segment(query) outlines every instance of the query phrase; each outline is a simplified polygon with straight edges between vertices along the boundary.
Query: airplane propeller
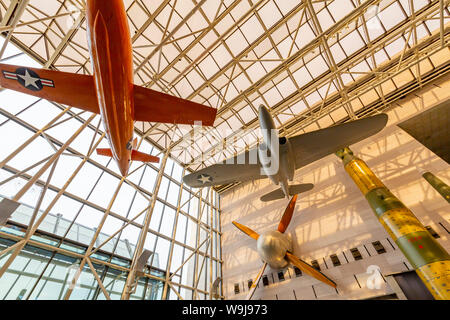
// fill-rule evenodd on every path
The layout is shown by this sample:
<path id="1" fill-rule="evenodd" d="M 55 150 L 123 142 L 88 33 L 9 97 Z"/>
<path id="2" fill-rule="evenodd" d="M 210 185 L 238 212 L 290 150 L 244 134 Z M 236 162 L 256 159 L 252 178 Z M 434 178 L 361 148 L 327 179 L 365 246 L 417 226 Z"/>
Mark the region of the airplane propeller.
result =
<path id="1" fill-rule="evenodd" d="M 328 285 L 336 289 L 337 284 L 325 275 L 310 265 L 293 254 L 291 252 L 287 251 L 284 258 L 303 272 Z M 295 206 L 297 199 L 297 195 L 294 195 L 290 201 L 282 217 L 278 226 L 278 231 L 283 234 L 284 234 L 288 227 L 291 221 L 294 212 Z M 251 299 L 266 268 L 269 263 L 265 262 L 257 276 L 253 282 L 249 292 L 246 298 L 247 300 Z M 255 240 L 259 239 L 260 235 L 251 229 L 234 221 L 232 223 L 240 230 L 247 235 Z"/>

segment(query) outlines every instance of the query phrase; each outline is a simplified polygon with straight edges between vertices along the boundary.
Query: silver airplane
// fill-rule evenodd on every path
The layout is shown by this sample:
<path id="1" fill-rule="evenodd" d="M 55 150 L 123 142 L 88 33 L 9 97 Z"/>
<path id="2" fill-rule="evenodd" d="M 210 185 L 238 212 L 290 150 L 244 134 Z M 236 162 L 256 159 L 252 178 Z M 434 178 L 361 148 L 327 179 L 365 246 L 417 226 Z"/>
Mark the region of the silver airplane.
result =
<path id="1" fill-rule="evenodd" d="M 298 268 L 304 273 L 336 289 L 337 284 L 324 274 L 293 254 L 293 247 L 292 240 L 285 233 L 291 221 L 294 211 L 298 195 L 294 195 L 288 205 L 284 213 L 276 231 L 269 231 L 260 235 L 251 229 L 234 221 L 233 224 L 240 230 L 257 241 L 257 251 L 260 257 L 263 261 L 263 265 L 255 280 L 253 281 L 247 296 L 247 300 L 251 299 L 265 270 L 268 264 L 273 270 L 279 270 L 285 268 L 290 263 Z"/>
<path id="2" fill-rule="evenodd" d="M 369 137 L 379 132 L 386 126 L 388 119 L 387 114 L 381 114 L 337 125 L 292 137 L 279 137 L 272 117 L 269 111 L 265 106 L 261 105 L 259 109 L 259 119 L 263 142 L 257 146 L 237 156 L 185 176 L 183 180 L 186 185 L 197 188 L 213 186 L 259 179 L 268 178 L 276 185 L 282 187 L 261 197 L 262 201 L 266 202 L 289 197 L 312 189 L 314 184 L 296 184 L 290 185 L 289 181 L 293 182 L 295 170 L 307 165 L 326 156 L 334 153 L 343 148 L 351 145 Z"/>

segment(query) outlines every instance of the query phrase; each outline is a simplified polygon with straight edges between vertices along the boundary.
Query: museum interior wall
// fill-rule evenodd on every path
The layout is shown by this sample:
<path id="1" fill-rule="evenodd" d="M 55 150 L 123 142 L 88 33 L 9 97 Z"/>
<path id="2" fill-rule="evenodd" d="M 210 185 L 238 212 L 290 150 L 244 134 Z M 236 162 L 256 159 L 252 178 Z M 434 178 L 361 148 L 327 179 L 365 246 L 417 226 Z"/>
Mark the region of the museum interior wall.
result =
<path id="1" fill-rule="evenodd" d="M 413 269 L 377 219 L 366 200 L 344 169 L 341 161 L 336 155 L 330 155 L 296 171 L 294 182 L 299 183 L 314 183 L 314 189 L 299 196 L 293 219 L 287 232 L 293 241 L 295 254 L 308 263 L 316 260 L 321 270 L 338 284 L 336 290 L 306 275 L 297 275 L 292 266 L 280 271 L 267 267 L 253 299 L 368 299 L 380 297 L 392 297 L 396 291 L 385 278 L 389 275 Z M 398 125 L 450 99 L 450 76 L 445 76 L 397 101 L 388 109 L 389 121 L 385 130 L 350 147 L 354 153 L 365 162 L 383 182 L 405 205 L 410 208 L 423 224 L 435 231 L 437 239 L 446 250 L 450 251 L 449 233 L 450 229 L 450 216 L 449 203 L 420 175 L 425 171 L 430 171 L 448 184 L 450 183 L 450 167 L 447 163 L 403 130 Z M 234 227 L 231 221 L 236 221 L 249 227 L 259 233 L 275 229 L 288 203 L 287 199 L 264 203 L 258 198 L 276 188 L 268 179 L 241 184 L 221 194 L 221 204 L 223 276 L 223 288 L 226 299 L 244 299 L 249 291 L 249 281 L 255 278 L 262 265 L 256 250 L 256 242 Z"/>

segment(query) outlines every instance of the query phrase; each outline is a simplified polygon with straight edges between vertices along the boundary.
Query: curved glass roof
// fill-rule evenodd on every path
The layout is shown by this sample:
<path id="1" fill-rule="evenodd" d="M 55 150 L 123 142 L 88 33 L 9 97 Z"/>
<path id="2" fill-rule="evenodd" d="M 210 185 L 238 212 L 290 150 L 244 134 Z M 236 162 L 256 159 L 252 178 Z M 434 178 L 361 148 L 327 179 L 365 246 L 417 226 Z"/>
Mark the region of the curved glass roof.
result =
<path id="1" fill-rule="evenodd" d="M 192 169 L 224 159 L 256 142 L 259 137 L 256 109 L 261 103 L 271 107 L 279 125 L 286 135 L 328 126 L 334 123 L 366 114 L 387 106 L 391 100 L 387 97 L 410 81 L 422 81 L 413 66 L 419 62 L 421 75 L 438 67 L 433 59 L 422 59 L 432 54 L 439 45 L 441 28 L 448 22 L 448 8 L 444 7 L 442 20 L 440 1 L 420 0 L 377 0 L 305 1 L 286 0 L 236 1 L 211 0 L 205 1 L 137 1 L 125 1 L 130 20 L 137 84 L 218 108 L 219 116 L 214 127 L 197 133 L 194 144 L 188 137 L 193 127 L 148 123 L 136 123 L 136 129 L 163 150 L 170 148 L 172 157 Z M 28 2 L 10 38 L 43 66 L 71 72 L 91 73 L 86 37 L 86 29 L 82 1 L 4 1 L 2 5 L 3 25 L 11 25 L 8 16 L 12 4 Z M 231 143 L 223 143 L 224 139 L 237 138 Z M 382 101 L 382 106 L 374 107 L 374 101 Z M 434 34 L 436 42 L 430 41 Z"/>
<path id="2" fill-rule="evenodd" d="M 397 99 L 448 71 L 450 60 L 448 26 L 450 20 L 448 2 L 436 0 L 306 0 L 229 0 L 125 0 L 132 35 L 136 84 L 217 108 L 218 116 L 213 128 L 136 122 L 135 128 L 140 137 L 140 150 L 162 157 L 168 150 L 170 157 L 160 176 L 160 166 L 133 164 L 128 178 L 122 179 L 115 163 L 92 152 L 95 147 L 107 147 L 100 118 L 79 110 L 6 90 L 0 92 L 0 133 L 2 137 L 0 181 L 0 194 L 40 208 L 52 207 L 51 213 L 64 212 L 64 218 L 79 223 L 95 229 L 107 211 L 107 220 L 101 232 L 112 235 L 123 223 L 130 223 L 123 231 L 134 245 L 144 222 L 144 213 L 131 223 L 132 218 L 148 207 L 154 192 L 158 192 L 156 216 L 150 222 L 149 250 L 167 250 L 174 246 L 181 264 L 192 253 L 199 259 L 197 249 L 212 229 L 211 244 L 205 252 L 214 247 L 213 262 L 220 264 L 220 228 L 218 220 L 219 204 L 215 192 L 191 190 L 180 183 L 184 172 L 213 164 L 255 145 L 260 138 L 257 110 L 260 103 L 270 107 L 282 136 L 288 136 L 314 130 L 395 107 Z M 86 74 L 92 73 L 87 46 L 84 0 L 0 0 L 0 58 L 3 63 L 41 67 Z M 182 283 L 181 279 L 176 292 L 187 298 L 195 294 L 194 283 Z M 188 239 L 172 228 L 178 216 L 186 219 L 182 228 L 190 231 Z M 160 268 L 174 271 L 179 267 L 160 255 Z M 213 208 L 214 215 L 200 214 Z M 46 196 L 40 201 L 41 190 L 46 190 Z M 205 282 L 202 295 L 209 290 Z M 220 273 L 217 266 L 214 277 Z"/>

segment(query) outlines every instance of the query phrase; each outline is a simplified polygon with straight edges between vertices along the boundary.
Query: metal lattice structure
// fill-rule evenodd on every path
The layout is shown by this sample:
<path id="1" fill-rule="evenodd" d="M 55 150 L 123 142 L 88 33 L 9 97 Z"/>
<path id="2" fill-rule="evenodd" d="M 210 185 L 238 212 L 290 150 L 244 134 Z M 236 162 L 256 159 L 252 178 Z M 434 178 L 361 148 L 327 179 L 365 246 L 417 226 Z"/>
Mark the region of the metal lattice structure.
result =
<path id="1" fill-rule="evenodd" d="M 164 277 L 144 273 L 145 277 L 161 281 L 164 287 L 162 298 L 173 292 L 176 298 L 212 298 L 211 286 L 220 276 L 220 229 L 218 192 L 233 186 L 224 186 L 215 190 L 191 190 L 182 184 L 181 178 L 186 170 L 191 171 L 220 161 L 255 145 L 259 139 L 257 108 L 261 103 L 269 107 L 283 136 L 300 134 L 395 107 L 397 99 L 448 72 L 450 63 L 449 42 L 449 1 L 441 0 L 305 0 L 250 0 L 246 1 L 200 0 L 126 0 L 126 4 L 134 47 L 135 83 L 147 87 L 217 108 L 218 116 L 214 127 L 200 130 L 195 127 L 136 122 L 141 150 L 165 156 L 160 167 L 133 165 L 128 178 L 122 178 L 113 164 L 92 154 L 96 147 L 106 144 L 99 117 L 72 108 L 2 91 L 4 104 L 0 106 L 0 128 L 14 136 L 1 155 L 0 194 L 32 204 L 36 209 L 22 238 L 5 234 L 19 242 L 1 252 L 9 254 L 0 274 L 7 272 L 24 245 L 33 242 L 32 237 L 47 214 L 65 198 L 96 211 L 96 230 L 81 258 L 80 271 L 86 264 L 107 299 L 109 294 L 94 264 L 102 262 L 91 257 L 98 251 L 96 241 L 103 229 L 111 226 L 109 219 L 116 219 L 124 225 L 109 232 L 114 237 L 130 226 L 140 235 L 135 239 L 136 247 L 127 267 L 121 298 L 129 298 L 136 286 L 138 258 L 144 249 L 168 251 Z M 0 30 L 4 38 L 0 53 L 1 60 L 12 64 L 26 56 L 29 64 L 63 71 L 90 74 L 91 68 L 85 32 L 84 0 L 0 0 Z M 122 200 L 122 191 L 125 187 L 145 204 L 139 211 L 134 209 L 134 199 Z M 195 261 L 185 283 L 172 277 L 190 262 Z M 177 238 L 182 217 L 195 224 L 189 231 L 186 221 L 184 239 Z M 171 209 L 175 219 L 166 225 L 162 218 Z M 181 259 L 174 264 L 173 256 L 179 257 L 177 250 L 182 250 Z M 158 247 L 159 240 L 169 242 L 164 248 Z M 148 247 L 147 229 L 154 245 Z M 44 150 L 38 157 L 33 157 L 35 149 Z M 69 299 L 73 291 L 69 289 L 64 296 Z M 37 197 L 29 194 L 34 187 Z M 168 225 L 172 227 L 166 231 L 160 229 Z M 39 220 L 38 210 L 44 211 Z M 193 233 L 192 244 L 187 240 Z M 52 201 L 49 192 L 56 195 Z M 80 213 L 72 216 L 76 220 Z"/>

